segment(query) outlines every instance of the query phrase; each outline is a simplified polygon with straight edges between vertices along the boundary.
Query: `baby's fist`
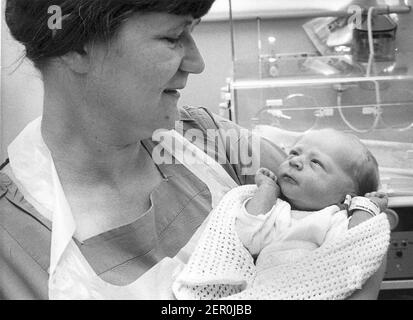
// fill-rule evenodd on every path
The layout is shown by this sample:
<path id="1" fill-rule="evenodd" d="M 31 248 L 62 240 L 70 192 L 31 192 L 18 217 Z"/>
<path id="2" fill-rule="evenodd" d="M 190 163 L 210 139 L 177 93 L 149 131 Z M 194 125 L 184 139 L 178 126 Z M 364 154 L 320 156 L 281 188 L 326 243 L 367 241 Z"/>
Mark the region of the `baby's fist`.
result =
<path id="1" fill-rule="evenodd" d="M 365 197 L 369 198 L 372 201 L 376 204 L 377 204 L 380 209 L 380 212 L 382 212 L 387 209 L 388 205 L 388 198 L 386 193 L 376 191 L 378 192 L 373 192 L 365 194 Z"/>
<path id="2" fill-rule="evenodd" d="M 257 172 L 255 176 L 255 182 L 259 189 L 261 187 L 266 188 L 269 186 L 274 189 L 274 193 L 278 198 L 280 194 L 280 188 L 278 184 L 277 183 L 277 178 L 275 174 L 270 170 L 265 168 L 260 168 Z"/>
<path id="3" fill-rule="evenodd" d="M 255 182 L 259 188 L 262 184 L 266 184 L 267 183 L 272 185 L 276 185 L 277 179 L 277 178 L 274 173 L 270 170 L 266 168 L 260 168 L 257 172 L 255 176 Z"/>

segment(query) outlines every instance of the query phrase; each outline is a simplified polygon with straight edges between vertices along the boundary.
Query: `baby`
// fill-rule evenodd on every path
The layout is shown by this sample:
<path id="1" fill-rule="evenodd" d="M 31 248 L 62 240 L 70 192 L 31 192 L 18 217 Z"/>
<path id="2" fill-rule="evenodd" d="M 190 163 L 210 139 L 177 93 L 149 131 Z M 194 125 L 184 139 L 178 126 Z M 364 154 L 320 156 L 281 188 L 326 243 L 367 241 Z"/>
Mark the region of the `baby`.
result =
<path id="1" fill-rule="evenodd" d="M 376 191 L 379 186 L 378 162 L 357 137 L 328 129 L 308 133 L 299 139 L 275 174 L 267 169 L 260 169 L 255 177 L 257 187 L 252 185 L 240 186 L 229 191 L 214 209 L 188 262 L 179 274 L 173 285 L 174 294 L 179 299 L 215 299 L 225 297 L 234 297 L 241 299 L 343 299 L 362 286 L 363 282 L 377 270 L 385 256 L 389 240 L 388 224 L 385 217 L 381 215 L 351 230 L 348 229 L 382 212 L 387 207 L 387 196 Z"/>
<path id="2" fill-rule="evenodd" d="M 260 169 L 254 178 L 258 188 L 253 197 L 247 200 L 236 218 L 236 230 L 243 244 L 253 256 L 259 255 L 256 264 L 258 274 L 263 271 L 256 281 L 265 282 L 265 270 L 274 264 L 287 262 L 303 256 L 309 250 L 315 249 L 372 216 L 368 211 L 356 209 L 352 213 L 349 222 L 348 213 L 342 205 L 347 195 L 367 197 L 371 202 L 367 206 L 378 206 L 376 212 L 382 212 L 387 206 L 386 194 L 375 191 L 379 188 L 379 177 L 377 161 L 357 137 L 330 129 L 308 132 L 292 148 L 287 159 L 280 166 L 276 176 L 269 169 Z"/>

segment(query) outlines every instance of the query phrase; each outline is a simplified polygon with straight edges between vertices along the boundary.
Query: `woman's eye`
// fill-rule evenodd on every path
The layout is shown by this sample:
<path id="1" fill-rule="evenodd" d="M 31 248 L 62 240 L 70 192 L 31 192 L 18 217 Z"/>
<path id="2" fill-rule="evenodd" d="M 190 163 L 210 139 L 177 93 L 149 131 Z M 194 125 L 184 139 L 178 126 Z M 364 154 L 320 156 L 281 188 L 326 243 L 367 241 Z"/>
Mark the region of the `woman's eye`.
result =
<path id="1" fill-rule="evenodd" d="M 163 37 L 163 39 L 172 44 L 175 44 L 179 42 L 180 38 L 165 37 L 164 39 Z"/>

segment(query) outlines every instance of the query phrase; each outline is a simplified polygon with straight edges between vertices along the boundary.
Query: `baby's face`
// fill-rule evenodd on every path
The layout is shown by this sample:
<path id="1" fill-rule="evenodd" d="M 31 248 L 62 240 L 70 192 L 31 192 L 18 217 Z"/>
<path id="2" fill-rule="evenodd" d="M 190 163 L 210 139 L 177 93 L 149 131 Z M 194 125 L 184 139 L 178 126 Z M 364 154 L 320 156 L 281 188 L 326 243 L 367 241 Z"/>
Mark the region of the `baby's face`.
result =
<path id="1" fill-rule="evenodd" d="M 319 210 L 333 204 L 341 202 L 346 194 L 354 192 L 355 187 L 353 182 L 346 170 L 352 162 L 354 155 L 353 144 L 349 143 L 343 136 L 337 134 L 332 131 L 319 131 L 308 133 L 292 148 L 288 157 L 280 166 L 278 173 L 278 182 L 282 192 L 295 209 L 306 210 Z"/>

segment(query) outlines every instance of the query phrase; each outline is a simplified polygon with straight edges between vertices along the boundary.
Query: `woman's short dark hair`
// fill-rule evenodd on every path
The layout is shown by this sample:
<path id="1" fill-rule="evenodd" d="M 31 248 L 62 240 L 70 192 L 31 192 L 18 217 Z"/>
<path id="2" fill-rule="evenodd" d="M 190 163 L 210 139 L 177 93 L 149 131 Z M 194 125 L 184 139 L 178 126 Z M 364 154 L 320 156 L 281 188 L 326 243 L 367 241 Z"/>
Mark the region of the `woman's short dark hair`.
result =
<path id="1" fill-rule="evenodd" d="M 25 46 L 27 57 L 34 62 L 35 66 L 40 69 L 45 65 L 49 58 L 61 56 L 69 52 L 82 50 L 83 46 L 90 41 L 99 40 L 108 41 L 116 32 L 124 21 L 136 12 L 161 12 L 179 15 L 191 15 L 196 19 L 201 17 L 207 13 L 215 0 L 7 0 L 5 12 L 6 21 L 13 37 Z M 62 29 L 55 31 L 51 30 L 48 23 L 51 15 L 48 11 L 51 6 L 59 6 L 63 15 Z"/>

